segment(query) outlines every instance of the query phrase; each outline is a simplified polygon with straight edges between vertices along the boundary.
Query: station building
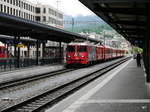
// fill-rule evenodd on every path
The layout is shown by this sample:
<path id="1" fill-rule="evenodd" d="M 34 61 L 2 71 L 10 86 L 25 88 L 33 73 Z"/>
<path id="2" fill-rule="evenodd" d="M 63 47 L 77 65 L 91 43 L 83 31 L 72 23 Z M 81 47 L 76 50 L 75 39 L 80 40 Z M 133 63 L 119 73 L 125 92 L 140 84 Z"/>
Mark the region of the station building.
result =
<path id="1" fill-rule="evenodd" d="M 0 0 L 0 12 L 5 13 L 10 15 L 15 16 L 29 20 L 39 22 L 45 24 L 62 29 L 64 28 L 63 23 L 63 13 L 55 8 L 49 5 L 47 5 L 39 3 L 33 3 L 26 0 Z M 30 54 L 27 54 L 27 49 L 28 49 L 25 45 L 23 49 L 22 47 L 20 51 L 21 57 L 26 57 L 26 55 L 30 56 L 30 58 L 32 58 L 36 57 L 36 50 L 35 46 L 30 46 Z M 48 41 L 47 42 L 46 46 L 50 47 L 53 46 L 58 47 L 60 43 Z M 41 58 L 42 56 L 42 45 L 40 45 L 39 52 Z M 14 51 L 14 47 L 12 46 L 13 47 L 9 48 L 13 55 Z M 20 37 L 22 38 L 31 39 L 28 37 Z"/>

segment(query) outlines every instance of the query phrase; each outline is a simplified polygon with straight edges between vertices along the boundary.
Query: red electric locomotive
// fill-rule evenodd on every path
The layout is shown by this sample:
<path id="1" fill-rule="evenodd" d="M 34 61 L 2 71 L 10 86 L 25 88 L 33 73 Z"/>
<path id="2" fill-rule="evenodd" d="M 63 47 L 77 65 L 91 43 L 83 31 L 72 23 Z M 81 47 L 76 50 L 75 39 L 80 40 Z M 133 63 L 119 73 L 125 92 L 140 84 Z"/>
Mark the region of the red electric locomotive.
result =
<path id="1" fill-rule="evenodd" d="M 80 64 L 84 65 L 82 64 L 87 64 L 95 60 L 96 60 L 95 46 L 93 45 L 89 45 L 88 43 L 84 42 L 72 42 L 74 43 L 70 43 L 67 47 L 66 60 L 67 65 L 68 64 Z"/>

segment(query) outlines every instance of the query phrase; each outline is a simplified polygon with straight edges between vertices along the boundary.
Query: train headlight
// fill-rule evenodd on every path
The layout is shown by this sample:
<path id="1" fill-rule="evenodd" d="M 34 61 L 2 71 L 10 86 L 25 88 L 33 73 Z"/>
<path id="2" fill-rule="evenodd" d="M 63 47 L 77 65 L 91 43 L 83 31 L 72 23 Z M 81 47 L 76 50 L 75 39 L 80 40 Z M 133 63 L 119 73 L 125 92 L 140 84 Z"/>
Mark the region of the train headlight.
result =
<path id="1" fill-rule="evenodd" d="M 69 58 L 72 56 L 67 56 Z"/>
<path id="2" fill-rule="evenodd" d="M 81 56 L 83 58 L 86 56 Z"/>

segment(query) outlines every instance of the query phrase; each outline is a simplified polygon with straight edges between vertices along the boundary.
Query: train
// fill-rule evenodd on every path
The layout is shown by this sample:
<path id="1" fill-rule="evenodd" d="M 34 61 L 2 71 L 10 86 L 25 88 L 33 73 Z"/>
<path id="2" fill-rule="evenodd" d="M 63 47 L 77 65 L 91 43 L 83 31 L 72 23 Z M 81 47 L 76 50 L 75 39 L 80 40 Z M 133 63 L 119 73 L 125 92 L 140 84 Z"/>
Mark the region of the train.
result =
<path id="1" fill-rule="evenodd" d="M 86 42 L 72 42 L 67 45 L 66 54 L 66 66 L 71 65 L 87 65 L 97 62 L 108 60 L 116 58 L 123 57 L 125 54 L 125 50 L 116 48 L 112 48 L 108 46 L 106 46 L 99 44 L 94 44 L 84 41 Z"/>
<path id="2" fill-rule="evenodd" d="M 6 48 L 2 42 L 0 42 L 0 58 L 6 58 L 7 57 Z"/>

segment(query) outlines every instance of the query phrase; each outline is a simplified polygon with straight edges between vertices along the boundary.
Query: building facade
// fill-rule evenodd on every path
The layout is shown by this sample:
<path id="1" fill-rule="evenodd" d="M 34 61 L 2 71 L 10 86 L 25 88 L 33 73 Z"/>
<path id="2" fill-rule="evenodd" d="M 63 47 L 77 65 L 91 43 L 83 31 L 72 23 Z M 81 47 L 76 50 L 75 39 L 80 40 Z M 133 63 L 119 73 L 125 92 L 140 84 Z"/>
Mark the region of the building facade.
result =
<path id="1" fill-rule="evenodd" d="M 35 18 L 35 5 L 32 3 L 28 1 L 24 0 L 0 0 L 0 12 L 1 12 L 11 15 L 19 17 L 30 20 L 33 20 L 34 22 Z"/>
<path id="2" fill-rule="evenodd" d="M 39 4 L 36 4 L 35 13 L 36 13 L 35 20 L 42 23 L 52 26 L 63 29 L 63 13 L 60 11 L 51 6 L 42 4 L 41 3 L 37 3 Z"/>

